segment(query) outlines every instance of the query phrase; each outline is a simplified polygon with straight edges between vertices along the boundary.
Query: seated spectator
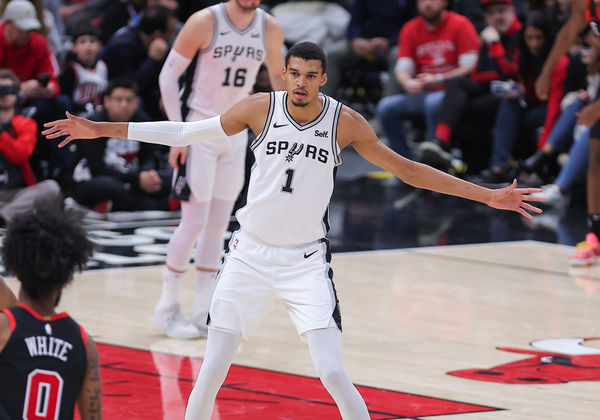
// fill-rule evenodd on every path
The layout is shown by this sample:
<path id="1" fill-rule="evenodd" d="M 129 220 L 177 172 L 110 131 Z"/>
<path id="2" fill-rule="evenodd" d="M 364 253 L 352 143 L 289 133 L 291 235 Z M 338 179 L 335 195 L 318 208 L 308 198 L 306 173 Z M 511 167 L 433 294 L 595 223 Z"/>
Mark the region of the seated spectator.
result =
<path id="1" fill-rule="evenodd" d="M 100 38 L 103 44 L 106 44 L 112 36 L 114 34 L 120 29 L 139 20 L 140 16 L 147 4 L 146 0 L 127 0 L 121 1 L 112 2 L 107 9 L 103 12 L 101 21 L 99 25 L 100 33 Z"/>
<path id="2" fill-rule="evenodd" d="M 7 4 L 3 17 L 4 21 L 0 25 L 0 67 L 12 70 L 21 81 L 20 90 L 26 101 L 26 105 L 35 107 L 36 112 L 34 117 L 40 125 L 46 122 L 63 116 L 67 106 L 59 96 L 60 89 L 56 76 L 58 68 L 55 58 L 50 51 L 47 40 L 37 31 L 42 27 L 37 18 L 35 9 L 32 3 L 27 0 L 12 0 Z M 51 143 L 43 142 L 36 152 L 36 159 L 48 162 L 47 172 L 42 173 L 38 170 L 43 178 L 50 177 L 58 179 L 66 168 L 70 166 L 70 149 L 59 150 L 54 146 L 50 147 Z"/>
<path id="3" fill-rule="evenodd" d="M 138 83 L 143 108 L 153 120 L 166 119 L 160 107 L 160 92 L 158 82 L 158 77 L 164 60 L 169 50 L 169 43 L 173 36 L 177 25 L 177 20 L 170 10 L 162 6 L 152 6 L 144 10 L 139 22 L 118 31 L 101 50 L 100 57 L 106 64 L 108 68 L 109 80 L 119 77 L 125 77 Z"/>
<path id="4" fill-rule="evenodd" d="M 542 171 L 547 164 L 551 163 L 560 153 L 566 152 L 573 141 L 577 119 L 577 115 L 585 105 L 598 99 L 598 92 L 600 85 L 600 33 L 589 23 L 581 34 L 584 43 L 590 47 L 580 50 L 569 62 L 565 87 L 565 94 L 561 102 L 562 112 L 556 124 L 548 135 L 547 140 L 538 142 L 539 149 L 523 163 L 523 169 L 529 173 Z"/>
<path id="5" fill-rule="evenodd" d="M 30 0 L 36 11 L 36 16 L 40 24 L 39 32 L 47 39 L 51 52 L 58 57 L 62 57 L 65 49 L 62 36 L 60 22 L 56 24 L 55 17 L 52 12 L 47 9 L 45 2 L 42 0 Z M 7 5 L 11 0 L 5 0 L 0 7 L 0 16 L 4 14 L 4 11 Z"/>
<path id="6" fill-rule="evenodd" d="M 546 198 L 546 205 L 560 209 L 566 207 L 570 201 L 570 189 L 587 170 L 589 157 L 589 147 L 590 127 L 576 125 L 578 113 L 589 103 L 595 101 L 599 98 L 600 82 L 600 35 L 594 25 L 590 24 L 583 30 L 582 37 L 585 44 L 589 45 L 591 49 L 583 49 L 570 60 L 566 85 L 567 94 L 563 98 L 563 111 L 548 138 L 547 142 L 523 163 L 523 169 L 527 172 L 544 172 L 546 166 L 552 166 L 556 161 L 558 155 L 568 151 L 568 159 L 553 182 L 542 186 L 542 192 L 534 194 Z"/>
<path id="7" fill-rule="evenodd" d="M 109 209 L 125 211 L 142 210 L 169 210 L 170 182 L 173 174 L 170 169 L 156 170 L 160 165 L 163 158 L 166 163 L 167 147 L 130 141 L 118 138 L 105 138 L 98 141 L 77 141 L 76 146 L 71 197 L 78 203 L 103 213 Z M 104 109 L 93 114 L 90 119 L 97 121 L 123 122 L 128 121 L 148 121 L 149 117 L 146 113 L 138 109 L 139 101 L 135 84 L 125 79 L 114 79 L 109 82 L 104 98 Z"/>
<path id="8" fill-rule="evenodd" d="M 535 150 L 538 141 L 537 134 L 539 128 L 544 126 L 544 131 L 549 133 L 560 112 L 560 105 L 568 60 L 565 56 L 560 64 L 553 69 L 552 82 L 548 102 L 540 102 L 535 93 L 534 84 L 552 45 L 552 35 L 544 15 L 537 11 L 531 11 L 528 16 L 522 32 L 522 43 L 519 64 L 519 75 L 518 82 L 514 82 L 509 90 L 500 92 L 502 96 L 494 127 L 492 151 L 488 167 L 479 174 L 471 178 L 472 182 L 490 186 L 510 183 L 516 174 L 512 171 L 511 163 L 515 146 L 519 147 L 521 152 Z"/>
<path id="9" fill-rule="evenodd" d="M 406 23 L 400 32 L 398 57 L 396 68 L 396 77 L 407 93 L 384 97 L 377 106 L 377 116 L 382 126 L 385 136 L 394 150 L 403 156 L 410 157 L 411 153 L 407 145 L 404 133 L 404 121 L 425 119 L 427 138 L 432 138 L 438 112 L 444 96 L 444 85 L 447 80 L 469 74 L 476 64 L 479 41 L 473 24 L 464 17 L 446 10 L 447 4 L 446 0 L 417 0 L 417 8 L 419 16 Z"/>
<path id="10" fill-rule="evenodd" d="M 354 0 L 351 10 L 351 17 L 347 32 L 347 37 L 326 49 L 328 62 L 327 71 L 328 81 L 322 88 L 323 93 L 334 97 L 338 97 L 338 91 L 342 83 L 344 69 L 357 65 L 362 61 L 374 61 L 378 59 L 386 63 L 390 76 L 393 76 L 397 52 L 398 35 L 403 25 L 415 15 L 415 5 L 414 0 L 402 2 L 387 0 Z M 398 92 L 397 85 L 393 77 L 389 78 L 393 81 L 386 86 L 382 95 L 387 96 Z"/>
<path id="11" fill-rule="evenodd" d="M 108 83 L 108 73 L 106 65 L 103 61 L 98 59 L 101 43 L 99 37 L 99 30 L 89 24 L 83 24 L 74 32 L 72 49 L 68 56 L 63 70 L 59 77 L 62 95 L 66 95 L 70 104 L 71 112 L 80 115 L 91 113 L 99 109 L 101 102 L 101 97 Z"/>
<path id="12" fill-rule="evenodd" d="M 38 200 L 56 199 L 61 195 L 60 188 L 54 180 L 46 180 L 37 184 L 28 160 L 34 150 L 37 140 L 37 123 L 32 119 L 16 114 L 17 97 L 19 90 L 19 80 L 13 72 L 7 69 L 0 69 L 0 226 L 4 226 L 19 214 L 31 211 Z"/>
<path id="13" fill-rule="evenodd" d="M 516 79 L 518 72 L 518 60 L 520 47 L 521 25 L 516 16 L 512 0 L 481 0 L 487 25 L 481 33 L 482 43 L 479 52 L 477 68 L 468 76 L 448 80 L 446 84 L 446 93 L 442 103 L 433 138 L 420 144 L 424 162 L 445 170 L 451 169 L 460 170 L 461 153 L 451 152 L 452 136 L 461 123 L 474 124 L 484 128 L 492 125 L 496 114 L 499 100 L 490 92 L 490 81 Z M 462 120 L 468 114 L 468 121 Z"/>

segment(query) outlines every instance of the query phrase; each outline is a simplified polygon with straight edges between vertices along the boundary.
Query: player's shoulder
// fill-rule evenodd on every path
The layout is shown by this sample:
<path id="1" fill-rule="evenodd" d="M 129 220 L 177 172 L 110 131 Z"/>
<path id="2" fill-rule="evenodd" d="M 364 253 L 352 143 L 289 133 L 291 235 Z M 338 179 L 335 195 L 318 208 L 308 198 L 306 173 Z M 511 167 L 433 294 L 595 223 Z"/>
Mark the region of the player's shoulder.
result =
<path id="1" fill-rule="evenodd" d="M 194 26 L 199 25 L 204 25 L 208 23 L 214 23 L 214 17 L 212 12 L 209 7 L 207 7 L 196 12 L 191 15 L 186 22 L 186 25 L 190 25 Z"/>
<path id="2" fill-rule="evenodd" d="M 267 13 L 265 13 L 265 31 L 267 36 L 271 36 L 275 35 L 276 36 L 280 35 L 283 36 L 283 30 L 281 26 L 275 17 Z"/>
<path id="3" fill-rule="evenodd" d="M 355 110 L 345 105 L 342 105 L 338 122 L 337 130 L 338 132 L 338 142 L 342 148 L 356 140 L 370 137 L 372 131 L 370 126 L 365 117 Z"/>
<path id="4" fill-rule="evenodd" d="M 268 111 L 270 105 L 271 95 L 269 92 L 258 92 L 260 93 L 255 93 L 237 102 L 235 106 L 243 112 L 252 113 L 262 113 Z"/>

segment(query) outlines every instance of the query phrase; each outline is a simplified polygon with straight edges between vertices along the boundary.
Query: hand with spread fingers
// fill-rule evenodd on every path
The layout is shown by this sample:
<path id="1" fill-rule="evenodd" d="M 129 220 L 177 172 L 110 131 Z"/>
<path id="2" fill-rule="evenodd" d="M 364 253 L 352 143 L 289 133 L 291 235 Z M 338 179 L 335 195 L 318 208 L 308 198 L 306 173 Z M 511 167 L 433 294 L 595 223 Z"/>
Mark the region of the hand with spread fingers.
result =
<path id="1" fill-rule="evenodd" d="M 539 188 L 517 188 L 517 180 L 515 179 L 511 185 L 504 188 L 493 190 L 491 199 L 487 204 L 491 207 L 501 209 L 516 211 L 528 219 L 532 219 L 533 215 L 527 212 L 542 213 L 541 209 L 526 202 L 527 201 L 533 201 L 542 202 L 546 200 L 546 198 L 528 195 L 530 194 L 543 191 Z"/>
<path id="2" fill-rule="evenodd" d="M 89 139 L 101 137 L 95 122 L 79 117 L 73 115 L 68 112 L 66 113 L 67 119 L 53 121 L 44 124 L 45 130 L 41 133 L 48 139 L 55 139 L 60 137 L 67 136 L 57 147 L 63 147 L 71 141 L 77 139 Z"/>

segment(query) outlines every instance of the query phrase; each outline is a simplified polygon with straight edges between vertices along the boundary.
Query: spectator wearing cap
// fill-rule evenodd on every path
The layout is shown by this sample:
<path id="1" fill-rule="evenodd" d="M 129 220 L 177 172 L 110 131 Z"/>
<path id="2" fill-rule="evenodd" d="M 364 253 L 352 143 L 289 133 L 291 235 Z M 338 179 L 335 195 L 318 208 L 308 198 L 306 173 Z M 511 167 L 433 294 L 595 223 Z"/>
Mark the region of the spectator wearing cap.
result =
<path id="1" fill-rule="evenodd" d="M 434 137 L 422 143 L 419 147 L 423 154 L 423 161 L 443 169 L 460 170 L 458 158 L 462 153 L 452 152 L 451 146 L 460 146 L 451 142 L 453 134 L 461 123 L 474 124 L 484 129 L 493 126 L 499 99 L 491 94 L 490 82 L 495 80 L 504 81 L 511 79 L 517 80 L 519 68 L 520 38 L 522 25 L 518 20 L 511 0 L 482 0 L 481 4 L 487 26 L 482 30 L 480 37 L 482 42 L 480 47 L 477 66 L 469 76 L 449 80 L 446 85 L 446 94 L 440 110 Z M 468 115 L 468 121 L 463 120 Z"/>
<path id="2" fill-rule="evenodd" d="M 447 11 L 447 0 L 417 0 L 417 10 L 419 15 L 404 25 L 399 36 L 399 48 L 396 66 L 396 77 L 407 93 L 384 97 L 377 105 L 377 115 L 390 146 L 398 153 L 409 158 L 410 153 L 404 134 L 404 121 L 425 119 L 427 138 L 432 138 L 438 111 L 444 96 L 445 82 L 450 79 L 466 75 L 471 72 L 477 61 L 479 42 L 474 26 L 468 19 L 451 11 Z"/>
<path id="3" fill-rule="evenodd" d="M 40 126 L 44 122 L 63 117 L 67 106 L 59 97 L 60 89 L 56 76 L 58 72 L 58 66 L 45 37 L 37 32 L 41 27 L 33 4 L 27 0 L 11 0 L 7 5 L 2 17 L 3 21 L 0 25 L 0 67 L 12 70 L 21 81 L 20 86 L 21 93 L 24 97 L 27 105 L 33 106 L 37 111 L 34 117 Z M 49 162 L 49 173 L 42 175 L 57 177 L 60 172 L 70 165 L 68 148 L 61 150 L 55 147 L 49 148 L 48 142 L 40 143 L 45 150 L 42 154 L 46 154 L 43 159 Z"/>
<path id="4" fill-rule="evenodd" d="M 19 80 L 11 70 L 1 68 L 0 73 L 0 226 L 4 226 L 8 222 L 16 215 L 33 209 L 36 201 L 41 200 L 56 199 L 60 194 L 60 188 L 54 180 L 46 180 L 37 184 L 28 160 L 33 153 L 37 140 L 37 124 L 33 119 L 20 115 L 16 115 L 17 96 L 19 91 Z"/>

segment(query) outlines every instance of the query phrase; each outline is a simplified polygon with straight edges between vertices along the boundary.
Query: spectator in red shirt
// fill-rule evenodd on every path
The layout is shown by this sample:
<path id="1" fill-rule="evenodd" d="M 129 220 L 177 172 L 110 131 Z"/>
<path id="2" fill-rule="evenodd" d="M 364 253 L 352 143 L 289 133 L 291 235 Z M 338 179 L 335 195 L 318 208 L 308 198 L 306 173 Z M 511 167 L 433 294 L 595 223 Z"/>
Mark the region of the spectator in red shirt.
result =
<path id="1" fill-rule="evenodd" d="M 468 123 L 489 131 L 493 125 L 499 102 L 498 98 L 492 95 L 490 88 L 490 82 L 497 80 L 517 79 L 522 25 L 517 19 L 512 0 L 481 0 L 482 7 L 487 25 L 480 34 L 482 42 L 479 53 L 477 66 L 470 75 L 449 80 L 446 85 L 446 92 L 438 118 L 434 137 L 420 144 L 419 148 L 424 156 L 422 161 L 444 170 L 464 171 L 466 167 L 462 162 L 461 145 L 451 142 L 452 136 L 463 121 L 468 115 Z"/>
<path id="2" fill-rule="evenodd" d="M 404 134 L 404 120 L 425 119 L 428 139 L 432 137 L 439 108 L 444 96 L 444 85 L 446 80 L 466 75 L 472 70 L 476 63 L 479 44 L 477 34 L 473 25 L 467 18 L 447 10 L 447 0 L 417 0 L 417 7 L 419 16 L 406 23 L 400 32 L 398 57 L 396 65 L 396 77 L 407 93 L 384 97 L 377 106 L 377 116 L 382 125 L 385 136 L 394 150 L 406 157 L 410 157 Z"/>
<path id="3" fill-rule="evenodd" d="M 49 48 L 48 42 L 44 36 L 37 32 L 41 27 L 32 3 L 26 0 L 11 0 L 7 5 L 2 17 L 3 21 L 0 25 L 0 68 L 11 69 L 20 80 L 20 87 L 21 93 L 26 99 L 26 104 L 35 107 L 36 112 L 34 117 L 39 124 L 61 117 L 68 108 L 64 99 L 58 97 L 60 89 L 56 76 L 58 69 L 56 61 Z M 55 174 L 47 174 L 57 178 L 57 174 L 70 165 L 69 158 L 70 154 L 69 150 L 56 152 L 57 147 L 44 151 L 48 156 L 43 157 L 49 161 L 51 169 Z"/>
<path id="4" fill-rule="evenodd" d="M 34 150 L 37 140 L 37 125 L 34 120 L 20 115 L 15 115 L 15 109 L 19 87 L 19 80 L 13 72 L 3 68 L 0 72 L 0 226 L 6 225 L 15 215 L 32 210 L 37 200 L 56 199 L 60 194 L 60 188 L 54 180 L 47 180 L 37 184 L 28 161 Z"/>

